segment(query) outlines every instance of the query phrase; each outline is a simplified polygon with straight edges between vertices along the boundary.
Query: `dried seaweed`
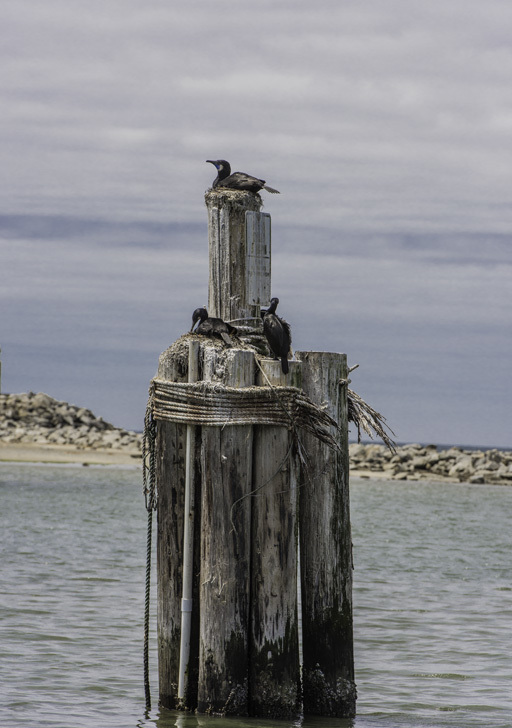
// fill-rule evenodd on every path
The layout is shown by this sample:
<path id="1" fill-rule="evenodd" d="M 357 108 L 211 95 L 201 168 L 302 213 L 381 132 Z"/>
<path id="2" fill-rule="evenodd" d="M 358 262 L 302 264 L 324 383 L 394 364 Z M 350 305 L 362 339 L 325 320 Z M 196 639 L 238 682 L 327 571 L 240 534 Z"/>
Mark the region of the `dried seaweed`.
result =
<path id="1" fill-rule="evenodd" d="M 358 442 L 361 442 L 361 429 L 372 439 L 374 439 L 374 434 L 379 437 L 392 452 L 396 452 L 396 443 L 388 432 L 395 438 L 395 434 L 386 423 L 386 418 L 367 403 L 353 390 L 347 389 L 348 409 L 348 420 L 357 426 L 358 434 Z"/>

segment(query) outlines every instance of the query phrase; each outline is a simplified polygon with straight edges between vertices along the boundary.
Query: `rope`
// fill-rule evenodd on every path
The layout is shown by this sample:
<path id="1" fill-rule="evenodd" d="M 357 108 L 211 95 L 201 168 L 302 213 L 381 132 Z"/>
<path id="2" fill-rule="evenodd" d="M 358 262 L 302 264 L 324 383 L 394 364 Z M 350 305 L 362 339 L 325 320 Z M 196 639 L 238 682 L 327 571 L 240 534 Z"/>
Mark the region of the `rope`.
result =
<path id="1" fill-rule="evenodd" d="M 231 319 L 226 322 L 236 327 L 243 326 L 251 327 L 253 329 L 260 329 L 254 333 L 263 333 L 262 319 L 257 317 L 243 317 L 245 318 Z"/>
<path id="2" fill-rule="evenodd" d="M 147 714 L 151 709 L 151 698 L 149 678 L 149 625 L 150 603 L 152 533 L 152 516 L 157 504 L 156 491 L 155 457 L 156 423 L 152 415 L 152 397 L 151 392 L 145 416 L 142 449 L 143 471 L 143 491 L 145 499 L 145 504 L 148 515 L 147 528 L 146 568 L 145 585 L 144 634 L 144 647 L 143 652 L 145 702 Z"/>
<path id="3" fill-rule="evenodd" d="M 151 709 L 151 698 L 149 678 L 149 622 L 150 600 L 151 561 L 152 525 L 152 511 L 148 510 L 147 535 L 147 549 L 146 570 L 145 593 L 144 626 L 144 683 L 146 711 L 149 712 Z"/>
<path id="4" fill-rule="evenodd" d="M 301 426 L 333 449 L 340 449 L 335 435 L 331 434 L 330 428 L 338 428 L 338 424 L 327 412 L 316 405 L 299 388 L 276 386 L 255 386 L 239 388 L 231 387 L 204 381 L 194 383 L 172 382 L 155 378 L 152 382 L 152 414 L 155 419 L 200 426 L 261 425 L 284 426 L 291 430 Z"/>

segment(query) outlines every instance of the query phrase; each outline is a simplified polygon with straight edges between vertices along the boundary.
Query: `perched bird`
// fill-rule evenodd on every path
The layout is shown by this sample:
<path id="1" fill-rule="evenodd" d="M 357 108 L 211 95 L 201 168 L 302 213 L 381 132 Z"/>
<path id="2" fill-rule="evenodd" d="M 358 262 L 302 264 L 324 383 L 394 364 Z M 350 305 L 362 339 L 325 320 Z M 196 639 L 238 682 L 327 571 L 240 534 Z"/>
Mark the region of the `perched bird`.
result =
<path id="1" fill-rule="evenodd" d="M 231 173 L 230 163 L 225 160 L 205 160 L 216 167 L 218 174 L 212 185 L 213 189 L 220 188 L 227 188 L 258 193 L 262 188 L 271 193 L 275 193 L 279 194 L 279 191 L 266 185 L 264 180 L 252 176 L 245 173 L 239 172 Z"/>
<path id="2" fill-rule="evenodd" d="M 268 309 L 261 311 L 264 332 L 274 359 L 281 359 L 281 366 L 283 374 L 287 374 L 289 370 L 288 363 L 288 357 L 291 347 L 291 329 L 289 324 L 283 319 L 276 315 L 276 310 L 280 300 L 277 298 L 272 298 Z"/>
<path id="3" fill-rule="evenodd" d="M 200 321 L 194 333 L 210 336 L 219 336 L 229 346 L 233 346 L 233 342 L 229 335 L 237 335 L 237 329 L 219 318 L 209 317 L 206 307 L 197 308 L 193 313 L 192 318 L 192 326 L 189 332 L 193 332 L 197 322 Z"/>

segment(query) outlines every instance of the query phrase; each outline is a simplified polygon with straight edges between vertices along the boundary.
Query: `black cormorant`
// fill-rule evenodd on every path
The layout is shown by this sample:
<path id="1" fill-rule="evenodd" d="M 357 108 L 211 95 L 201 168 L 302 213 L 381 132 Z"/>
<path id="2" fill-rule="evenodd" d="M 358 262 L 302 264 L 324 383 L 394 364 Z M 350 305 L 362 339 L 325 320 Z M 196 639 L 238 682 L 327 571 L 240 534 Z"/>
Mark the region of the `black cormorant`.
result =
<path id="1" fill-rule="evenodd" d="M 279 193 L 279 191 L 266 185 L 265 181 L 242 172 L 237 172 L 231 173 L 230 163 L 225 160 L 205 160 L 216 167 L 218 174 L 212 185 L 213 188 L 227 188 L 258 193 L 262 188 L 272 193 Z"/>
<path id="2" fill-rule="evenodd" d="M 275 359 L 280 359 L 281 363 L 282 373 L 287 374 L 289 370 L 288 363 L 288 356 L 291 346 L 291 329 L 289 324 L 283 319 L 276 315 L 276 311 L 279 300 L 278 298 L 272 298 L 268 309 L 261 311 L 264 332 L 271 351 Z"/>
<path id="3" fill-rule="evenodd" d="M 194 333 L 210 336 L 220 336 L 228 346 L 233 346 L 233 342 L 229 335 L 237 335 L 237 329 L 219 318 L 209 317 L 206 307 L 202 307 L 197 309 L 193 312 L 192 319 L 192 326 L 189 332 L 192 332 L 197 322 L 200 321 Z"/>

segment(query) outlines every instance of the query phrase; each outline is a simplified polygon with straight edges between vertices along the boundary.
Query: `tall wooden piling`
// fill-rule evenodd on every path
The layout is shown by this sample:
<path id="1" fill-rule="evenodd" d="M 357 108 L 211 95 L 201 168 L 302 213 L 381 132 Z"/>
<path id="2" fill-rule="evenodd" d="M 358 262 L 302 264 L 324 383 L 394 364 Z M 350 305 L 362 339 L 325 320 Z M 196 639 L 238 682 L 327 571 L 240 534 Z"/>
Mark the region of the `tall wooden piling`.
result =
<path id="1" fill-rule="evenodd" d="M 160 702 L 166 707 L 211 713 L 293 719 L 303 712 L 311 715 L 352 716 L 356 710 L 352 644 L 351 545 L 348 499 L 348 456 L 345 355 L 316 352 L 298 352 L 288 375 L 282 374 L 280 362 L 260 356 L 260 347 L 239 343 L 228 349 L 222 341 L 187 333 L 161 355 L 155 384 L 157 430 L 158 552 L 158 631 Z M 243 342 L 253 342 L 261 328 L 260 307 L 270 302 L 270 216 L 260 212 L 260 196 L 237 191 L 211 190 L 205 195 L 209 225 L 209 313 L 250 331 Z M 301 421 L 293 407 L 286 409 L 285 400 L 304 393 L 340 426 L 332 431 L 338 442 L 337 450 L 297 424 Z M 183 598 L 184 524 L 193 509 L 194 523 L 190 552 L 192 559 L 192 600 Z M 298 581 L 301 585 L 303 665 L 301 680 Z M 190 383 L 189 349 L 194 351 L 199 383 Z M 179 696 L 180 642 L 190 643 L 190 656 L 181 658 L 182 692 Z M 244 404 L 264 390 L 265 396 L 252 416 Z M 185 481 L 190 485 L 190 506 L 185 506 Z M 191 617 L 190 640 L 181 630 Z M 182 609 L 193 610 L 182 619 Z"/>
<path id="2" fill-rule="evenodd" d="M 261 199 L 252 193 L 223 190 L 209 190 L 205 198 L 208 213 L 209 245 L 209 277 L 208 308 L 210 315 L 234 322 L 244 319 L 258 319 L 260 314 L 260 304 L 268 303 L 270 299 L 271 256 L 270 245 L 270 215 L 261 212 Z"/>
<path id="3" fill-rule="evenodd" d="M 352 572 L 351 533 L 349 507 L 349 480 L 347 390 L 347 368 L 346 355 L 326 352 L 301 352 L 295 354 L 302 363 L 302 388 L 314 402 L 328 412 L 341 426 L 338 435 L 339 451 L 335 452 L 309 433 L 302 433 L 301 439 L 308 456 L 307 462 L 303 464 L 300 491 L 300 537 L 302 601 L 304 713 L 314 715 L 349 717 L 355 713 L 355 692 L 353 658 L 352 609 Z"/>
<path id="4" fill-rule="evenodd" d="M 248 641 L 250 587 L 250 493 L 252 486 L 252 429 L 250 425 L 202 428 L 201 481 L 202 497 L 200 591 L 201 607 L 200 632 L 198 712 L 243 715 L 248 713 L 248 676 L 249 664 Z M 224 364 L 224 383 L 228 386 L 241 388 L 254 385 L 254 352 L 237 349 L 227 352 Z M 211 380 L 217 357 L 217 350 L 211 347 L 205 349 L 205 380 Z"/>
<path id="5" fill-rule="evenodd" d="M 252 594 L 250 694 L 251 711 L 253 715 L 281 718 L 294 718 L 301 710 L 297 598 L 297 468 L 293 434 L 287 427 L 266 425 L 254 427 L 254 491 L 252 507 Z M 257 380 L 258 385 L 292 386 L 301 387 L 301 366 L 299 362 L 290 362 L 290 372 L 288 376 L 282 374 L 280 361 L 263 360 Z"/>

